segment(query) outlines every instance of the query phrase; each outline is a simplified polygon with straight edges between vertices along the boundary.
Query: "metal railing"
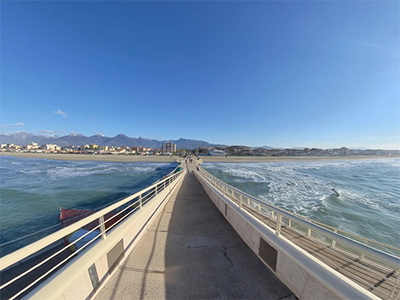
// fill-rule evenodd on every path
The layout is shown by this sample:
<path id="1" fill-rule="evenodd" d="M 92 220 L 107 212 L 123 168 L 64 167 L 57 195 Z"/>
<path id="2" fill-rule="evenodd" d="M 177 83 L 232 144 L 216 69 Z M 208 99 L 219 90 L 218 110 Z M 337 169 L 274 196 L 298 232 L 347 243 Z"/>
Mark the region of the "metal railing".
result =
<path id="1" fill-rule="evenodd" d="M 382 299 L 399 299 L 400 295 L 399 270 L 400 264 L 400 249 L 343 231 L 335 228 L 300 216 L 256 198 L 222 181 L 199 166 L 197 173 L 219 192 L 238 206 L 241 210 L 245 210 L 260 219 L 261 218 L 274 231 L 277 236 L 289 237 L 293 233 L 320 245 L 325 250 L 335 255 L 339 255 L 349 263 L 354 265 L 359 269 L 369 272 L 380 279 L 376 285 L 372 284 L 362 276 L 353 273 L 344 268 L 333 259 L 325 257 L 306 243 L 299 246 L 311 254 L 346 276 L 372 292 Z M 387 283 L 383 289 L 382 282 Z"/>
<path id="2" fill-rule="evenodd" d="M 177 172 L 172 172 L 162 179 L 157 181 L 152 185 L 113 204 L 84 218 L 25 247 L 5 256 L 0 259 L 1 272 L 8 268 L 12 268 L 21 261 L 29 258 L 39 251 L 55 243 L 62 241 L 73 233 L 90 225 L 91 229 L 86 231 L 85 233 L 75 240 L 56 250 L 51 254 L 6 282 L 2 282 L 0 288 L 0 292 L 4 298 L 5 296 L 4 290 L 13 285 L 19 285 L 21 279 L 25 276 L 52 261 L 56 260 L 49 268 L 42 272 L 31 282 L 24 286 L 20 286 L 20 290 L 7 298 L 11 300 L 16 298 L 31 290 L 37 283 L 75 257 L 83 250 L 91 244 L 100 238 L 105 239 L 115 226 L 122 223 L 126 219 L 134 214 L 136 211 L 141 209 L 159 193 L 168 187 L 178 179 L 185 173 L 185 168 Z M 90 235 L 90 240 L 78 246 L 78 243 Z M 105 216 L 110 213 L 114 214 L 110 217 Z M 73 252 L 68 255 L 62 255 L 67 252 Z"/>

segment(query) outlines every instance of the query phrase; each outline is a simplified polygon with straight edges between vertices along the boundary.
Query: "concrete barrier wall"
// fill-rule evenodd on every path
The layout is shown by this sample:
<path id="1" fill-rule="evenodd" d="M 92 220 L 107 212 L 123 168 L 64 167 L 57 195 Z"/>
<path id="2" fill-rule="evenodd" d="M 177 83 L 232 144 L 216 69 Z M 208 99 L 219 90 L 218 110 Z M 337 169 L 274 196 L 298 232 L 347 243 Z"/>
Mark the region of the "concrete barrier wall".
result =
<path id="1" fill-rule="evenodd" d="M 195 173 L 197 178 L 210 198 L 222 214 L 250 248 L 277 277 L 300 299 L 381 299 L 362 288 L 341 274 L 333 270 L 323 263 L 284 237 L 275 235 L 275 230 L 270 228 L 245 211 L 240 209 L 237 204 L 232 202 L 201 177 L 199 174 Z"/>
<path id="2" fill-rule="evenodd" d="M 78 256 L 47 279 L 38 287 L 24 298 L 41 300 L 46 299 L 68 300 L 77 299 L 91 299 L 96 295 L 110 278 L 117 268 L 129 254 L 140 239 L 151 225 L 154 220 L 162 210 L 174 192 L 180 188 L 185 172 L 182 176 L 161 192 L 154 198 L 119 225 L 108 233 L 106 238 L 95 242 L 78 254 Z"/>

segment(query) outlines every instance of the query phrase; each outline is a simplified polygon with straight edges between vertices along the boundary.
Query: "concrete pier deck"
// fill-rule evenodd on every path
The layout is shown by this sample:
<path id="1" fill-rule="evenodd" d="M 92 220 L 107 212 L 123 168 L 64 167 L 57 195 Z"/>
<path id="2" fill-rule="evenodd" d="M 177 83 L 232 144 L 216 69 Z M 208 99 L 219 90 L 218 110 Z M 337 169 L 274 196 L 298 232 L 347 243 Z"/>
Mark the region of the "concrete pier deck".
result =
<path id="1" fill-rule="evenodd" d="M 256 256 L 241 239 L 213 204 L 196 178 L 190 171 L 185 177 L 180 190 L 175 193 L 151 227 L 96 297 L 96 300 L 111 299 L 255 299 L 295 300 L 295 296 Z M 193 168 L 193 164 L 188 167 Z"/>

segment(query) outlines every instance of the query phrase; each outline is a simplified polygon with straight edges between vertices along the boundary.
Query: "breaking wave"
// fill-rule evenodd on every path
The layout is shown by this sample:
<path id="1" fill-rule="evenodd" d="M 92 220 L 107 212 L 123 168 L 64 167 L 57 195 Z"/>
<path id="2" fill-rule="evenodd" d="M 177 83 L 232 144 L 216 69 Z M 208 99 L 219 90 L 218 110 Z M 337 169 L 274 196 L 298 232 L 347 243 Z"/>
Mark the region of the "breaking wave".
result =
<path id="1" fill-rule="evenodd" d="M 204 163 L 203 167 L 213 175 L 230 184 L 262 200 L 314 220 L 376 240 L 400 247 L 400 219 L 399 215 L 400 209 L 400 159 L 371 160 L 322 161 L 314 162 L 241 163 Z M 333 188 L 339 192 L 340 197 L 334 196 L 331 190 Z"/>

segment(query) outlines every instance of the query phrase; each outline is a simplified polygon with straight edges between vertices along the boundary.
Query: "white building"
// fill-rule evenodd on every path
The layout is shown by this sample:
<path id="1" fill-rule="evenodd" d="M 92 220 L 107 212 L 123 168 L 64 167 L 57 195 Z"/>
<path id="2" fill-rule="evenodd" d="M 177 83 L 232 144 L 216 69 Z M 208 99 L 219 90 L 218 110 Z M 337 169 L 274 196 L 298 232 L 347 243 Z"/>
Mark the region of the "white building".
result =
<path id="1" fill-rule="evenodd" d="M 47 145 L 42 145 L 42 149 L 45 150 L 51 151 L 56 150 L 57 150 L 58 146 L 54 144 L 45 144 Z"/>
<path id="2" fill-rule="evenodd" d="M 38 147 L 37 143 L 32 142 L 31 144 L 26 145 L 26 149 L 29 150 L 37 150 L 38 148 Z"/>
<path id="3" fill-rule="evenodd" d="M 208 153 L 210 156 L 225 156 L 226 154 L 226 152 L 221 150 L 209 150 Z"/>
<path id="4" fill-rule="evenodd" d="M 164 152 L 168 152 L 175 153 L 176 151 L 176 144 L 170 143 L 172 142 L 169 142 L 162 144 L 161 151 Z"/>

